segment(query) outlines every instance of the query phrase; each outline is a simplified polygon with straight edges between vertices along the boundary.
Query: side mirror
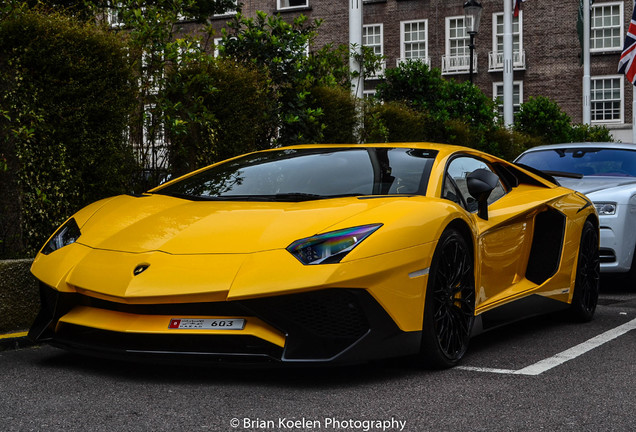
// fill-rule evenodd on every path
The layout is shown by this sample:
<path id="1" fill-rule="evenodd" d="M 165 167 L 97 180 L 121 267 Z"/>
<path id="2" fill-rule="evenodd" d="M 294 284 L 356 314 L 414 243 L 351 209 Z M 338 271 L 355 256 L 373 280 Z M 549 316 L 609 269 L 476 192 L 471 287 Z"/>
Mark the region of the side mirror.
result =
<path id="1" fill-rule="evenodd" d="M 489 170 L 480 168 L 468 174 L 466 178 L 468 191 L 478 202 L 478 216 L 484 220 L 488 220 L 487 199 L 498 184 L 499 180 L 498 176 Z"/>

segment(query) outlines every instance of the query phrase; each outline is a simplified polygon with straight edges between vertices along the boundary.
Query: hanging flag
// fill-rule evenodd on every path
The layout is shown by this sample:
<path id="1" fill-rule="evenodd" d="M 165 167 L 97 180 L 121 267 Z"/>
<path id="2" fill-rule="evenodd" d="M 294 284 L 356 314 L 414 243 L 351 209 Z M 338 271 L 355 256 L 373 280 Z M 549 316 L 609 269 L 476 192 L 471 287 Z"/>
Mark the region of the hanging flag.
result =
<path id="1" fill-rule="evenodd" d="M 620 58 L 618 66 L 618 72 L 625 74 L 627 78 L 632 84 L 636 85 L 636 62 L 634 62 L 636 55 L 636 0 L 634 2 L 634 8 L 631 21 L 628 30 L 625 40 L 623 51 Z"/>
<path id="2" fill-rule="evenodd" d="M 518 18 L 521 7 L 521 3 L 526 1 L 524 0 L 513 0 L 514 2 L 514 11 L 513 16 Z"/>

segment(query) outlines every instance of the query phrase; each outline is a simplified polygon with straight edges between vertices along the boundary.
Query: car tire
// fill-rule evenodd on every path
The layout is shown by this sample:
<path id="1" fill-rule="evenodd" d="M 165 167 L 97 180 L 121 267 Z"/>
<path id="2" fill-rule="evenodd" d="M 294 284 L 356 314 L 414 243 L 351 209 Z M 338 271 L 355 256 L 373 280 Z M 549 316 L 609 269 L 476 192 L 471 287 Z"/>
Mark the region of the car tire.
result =
<path id="1" fill-rule="evenodd" d="M 474 320 L 475 300 L 474 265 L 473 251 L 469 244 L 459 231 L 454 228 L 447 228 L 441 236 L 435 250 L 431 264 L 425 298 L 421 349 L 420 356 L 425 366 L 438 369 L 448 368 L 457 364 L 466 352 Z"/>
<path id="2" fill-rule="evenodd" d="M 580 245 L 577 263 L 575 286 L 571 305 L 569 310 L 571 318 L 580 322 L 588 322 L 592 320 L 598 302 L 600 275 L 599 240 L 598 231 L 589 220 L 585 222 L 581 235 Z"/>

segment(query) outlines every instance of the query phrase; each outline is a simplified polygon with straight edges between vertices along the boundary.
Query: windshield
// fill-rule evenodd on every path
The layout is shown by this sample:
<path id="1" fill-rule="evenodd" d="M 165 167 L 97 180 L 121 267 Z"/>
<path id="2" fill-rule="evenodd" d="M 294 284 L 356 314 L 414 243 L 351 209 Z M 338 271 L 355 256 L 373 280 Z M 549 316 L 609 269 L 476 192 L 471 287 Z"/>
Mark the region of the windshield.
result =
<path id="1" fill-rule="evenodd" d="M 603 176 L 636 177 L 636 151 L 621 149 L 579 148 L 572 148 L 568 149 L 559 149 L 530 152 L 521 156 L 516 162 L 521 163 L 542 171 L 576 173 L 586 176 Z"/>
<path id="2" fill-rule="evenodd" d="M 284 149 L 247 155 L 212 167 L 192 176 L 159 189 L 156 193 L 190 199 L 217 200 L 272 200 L 297 201 L 359 195 L 425 194 L 432 163 L 437 152 L 428 150 L 396 148 L 359 148 Z"/>

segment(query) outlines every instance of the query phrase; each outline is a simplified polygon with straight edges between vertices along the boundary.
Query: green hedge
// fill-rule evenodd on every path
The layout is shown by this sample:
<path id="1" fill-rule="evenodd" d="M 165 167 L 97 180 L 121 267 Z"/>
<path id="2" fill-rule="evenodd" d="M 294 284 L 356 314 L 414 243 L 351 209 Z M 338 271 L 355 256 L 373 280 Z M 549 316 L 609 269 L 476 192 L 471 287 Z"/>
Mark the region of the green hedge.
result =
<path id="1" fill-rule="evenodd" d="M 5 175 L 18 189 L 19 209 L 11 208 L 13 201 L 0 198 L 0 241 L 13 243 L 12 250 L 3 254 L 15 254 L 15 248 L 21 249 L 22 255 L 31 255 L 63 220 L 89 202 L 129 190 L 129 181 L 134 165 L 132 150 L 125 135 L 129 115 L 135 101 L 134 76 L 121 41 L 118 37 L 92 24 L 82 24 L 61 15 L 29 11 L 0 20 L 0 156 L 7 160 Z M 22 226 L 18 241 L 6 238 L 7 228 L 18 223 Z"/>

